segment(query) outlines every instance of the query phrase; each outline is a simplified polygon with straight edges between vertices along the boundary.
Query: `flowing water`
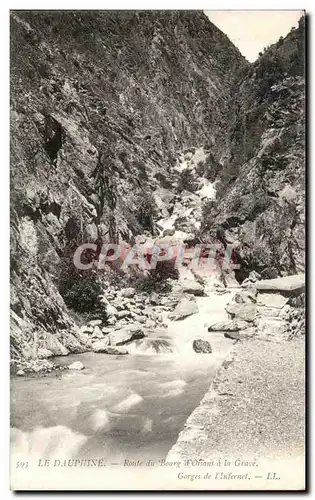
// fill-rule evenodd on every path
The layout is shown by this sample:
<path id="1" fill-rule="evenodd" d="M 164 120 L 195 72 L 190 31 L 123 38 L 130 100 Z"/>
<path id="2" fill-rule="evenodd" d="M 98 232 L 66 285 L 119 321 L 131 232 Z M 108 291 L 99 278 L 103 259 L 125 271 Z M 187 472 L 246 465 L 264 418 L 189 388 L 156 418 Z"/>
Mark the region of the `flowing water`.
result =
<path id="1" fill-rule="evenodd" d="M 209 386 L 219 365 L 231 347 L 231 342 L 221 334 L 207 333 L 206 323 L 225 320 L 224 306 L 230 298 L 230 293 L 222 296 L 198 298 L 199 314 L 171 323 L 163 335 L 157 331 L 135 347 L 133 353 L 126 356 L 112 356 L 89 352 L 78 355 L 56 358 L 56 362 L 67 365 L 79 359 L 86 368 L 79 372 L 70 370 L 41 376 L 14 377 L 11 381 L 11 396 L 12 454 L 16 459 L 26 453 L 35 458 L 46 458 L 103 457 L 113 463 L 120 463 L 125 459 L 163 458 L 175 442 L 189 415 L 199 403 Z M 196 354 L 192 349 L 192 340 L 203 337 L 211 342 L 213 354 Z"/>

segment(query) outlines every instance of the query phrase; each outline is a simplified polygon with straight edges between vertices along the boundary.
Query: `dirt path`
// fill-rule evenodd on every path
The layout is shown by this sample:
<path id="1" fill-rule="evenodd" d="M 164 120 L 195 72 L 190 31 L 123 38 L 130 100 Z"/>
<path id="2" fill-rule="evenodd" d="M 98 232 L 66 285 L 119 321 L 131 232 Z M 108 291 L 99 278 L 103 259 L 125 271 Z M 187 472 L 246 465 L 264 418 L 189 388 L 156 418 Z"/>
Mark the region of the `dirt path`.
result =
<path id="1" fill-rule="evenodd" d="M 245 342 L 236 344 L 231 359 L 223 364 L 213 384 L 201 403 L 189 418 L 177 442 L 168 455 L 169 460 L 203 459 L 208 460 L 223 457 L 229 458 L 233 464 L 236 458 L 243 460 L 257 460 L 258 464 L 288 462 L 294 464 L 294 472 L 290 467 L 282 472 L 282 488 L 292 480 L 296 480 L 295 488 L 303 487 L 304 450 L 305 376 L 304 360 L 305 356 L 304 337 L 290 341 L 267 341 L 259 339 L 252 339 Z M 265 488 L 272 488 L 272 484 L 267 484 L 263 473 Z"/>

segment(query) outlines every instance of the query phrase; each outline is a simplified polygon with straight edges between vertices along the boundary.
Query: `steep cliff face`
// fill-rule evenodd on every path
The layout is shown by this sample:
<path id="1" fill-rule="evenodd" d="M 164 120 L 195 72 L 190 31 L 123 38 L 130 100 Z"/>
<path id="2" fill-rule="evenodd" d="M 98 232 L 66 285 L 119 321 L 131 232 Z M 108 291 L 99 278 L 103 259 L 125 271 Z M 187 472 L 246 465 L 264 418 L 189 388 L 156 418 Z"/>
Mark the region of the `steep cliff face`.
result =
<path id="1" fill-rule="evenodd" d="M 305 244 L 304 210 L 305 200 L 305 112 L 304 107 L 305 19 L 301 18 L 299 26 L 260 55 L 256 62 L 242 70 L 236 80 L 231 108 L 234 112 L 229 132 L 227 149 L 230 155 L 218 175 L 216 202 L 210 206 L 204 218 L 204 234 L 208 234 L 205 227 L 220 228 L 226 240 L 238 244 L 238 259 L 241 266 L 239 278 L 244 278 L 253 268 L 268 277 L 304 272 Z"/>
<path id="2" fill-rule="evenodd" d="M 245 70 L 249 65 L 229 40 L 201 12 L 157 12 L 13 11 L 11 15 L 11 171 L 12 335 L 12 356 L 36 357 L 40 349 L 48 349 L 53 353 L 79 352 L 84 349 L 84 341 L 68 314 L 64 301 L 58 290 L 62 260 L 67 251 L 80 243 L 106 237 L 129 239 L 145 230 L 155 233 L 156 193 L 162 188 L 171 191 L 174 180 L 174 166 L 182 153 L 192 147 L 204 146 L 208 153 L 208 168 L 217 169 L 225 160 L 230 117 L 230 94 L 236 71 Z"/>

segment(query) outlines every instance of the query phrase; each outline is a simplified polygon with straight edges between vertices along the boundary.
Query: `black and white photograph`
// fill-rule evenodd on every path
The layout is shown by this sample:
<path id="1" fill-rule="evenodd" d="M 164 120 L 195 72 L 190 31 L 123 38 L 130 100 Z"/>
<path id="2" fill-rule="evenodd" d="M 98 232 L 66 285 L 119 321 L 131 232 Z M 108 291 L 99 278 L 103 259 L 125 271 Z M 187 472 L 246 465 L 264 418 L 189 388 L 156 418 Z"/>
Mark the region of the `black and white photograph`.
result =
<path id="1" fill-rule="evenodd" d="M 305 491 L 305 397 L 306 135 L 305 85 L 308 14 L 306 10 L 10 10 L 10 489 L 16 491 Z"/>

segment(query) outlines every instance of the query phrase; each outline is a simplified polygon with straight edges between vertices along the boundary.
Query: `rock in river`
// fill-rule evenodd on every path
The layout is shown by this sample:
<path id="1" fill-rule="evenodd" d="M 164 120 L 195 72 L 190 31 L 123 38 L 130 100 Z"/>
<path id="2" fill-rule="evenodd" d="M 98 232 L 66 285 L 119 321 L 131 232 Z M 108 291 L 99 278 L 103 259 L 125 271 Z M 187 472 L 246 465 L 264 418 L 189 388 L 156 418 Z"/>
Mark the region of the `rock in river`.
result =
<path id="1" fill-rule="evenodd" d="M 196 353 L 212 353 L 212 349 L 210 343 L 207 341 L 201 339 L 197 339 L 193 341 L 193 345 L 192 346 L 193 348 Z"/>
<path id="2" fill-rule="evenodd" d="M 193 314 L 198 313 L 198 305 L 193 301 L 183 298 L 178 304 L 175 309 L 169 316 L 170 319 L 175 320 L 180 320 L 185 318 Z"/>
<path id="3" fill-rule="evenodd" d="M 68 369 L 71 370 L 81 370 L 85 368 L 82 362 L 78 361 L 75 362 L 68 366 Z"/>
<path id="4" fill-rule="evenodd" d="M 196 281 L 192 280 L 184 280 L 182 283 L 183 292 L 186 293 L 192 294 L 196 296 L 203 296 L 204 294 L 204 287 Z"/>
<path id="5" fill-rule="evenodd" d="M 250 327 L 245 330 L 241 331 L 236 331 L 224 332 L 224 336 L 227 338 L 229 338 L 235 340 L 242 340 L 250 338 L 254 336 L 256 332 L 256 331 L 255 327 Z"/>
<path id="6" fill-rule="evenodd" d="M 127 349 L 123 347 L 119 346 L 111 347 L 113 346 L 108 346 L 102 351 L 96 351 L 98 352 L 102 352 L 106 354 L 117 355 L 124 355 L 129 354 Z"/>
<path id="7" fill-rule="evenodd" d="M 109 345 L 109 336 L 108 336 L 103 339 L 97 341 L 92 344 L 92 348 L 94 352 L 101 352 L 99 353 L 105 352 L 105 351 Z"/>
<path id="8" fill-rule="evenodd" d="M 251 322 L 255 319 L 256 311 L 257 313 L 257 308 L 255 304 L 249 303 L 231 303 L 226 306 L 226 310 L 230 317 L 233 319 L 233 318 L 246 321 Z"/>
<path id="9" fill-rule="evenodd" d="M 145 337 L 145 333 L 140 329 L 139 328 L 135 329 L 123 328 L 124 329 L 114 331 L 108 335 L 110 343 L 110 345 L 116 345 L 118 346 L 123 345 L 134 340 L 141 339 Z"/>
<path id="10" fill-rule="evenodd" d="M 249 324 L 245 321 L 237 320 L 230 321 L 232 320 L 228 321 L 224 321 L 216 323 L 208 327 L 208 331 L 223 331 L 227 332 L 238 331 L 248 328 Z"/>

